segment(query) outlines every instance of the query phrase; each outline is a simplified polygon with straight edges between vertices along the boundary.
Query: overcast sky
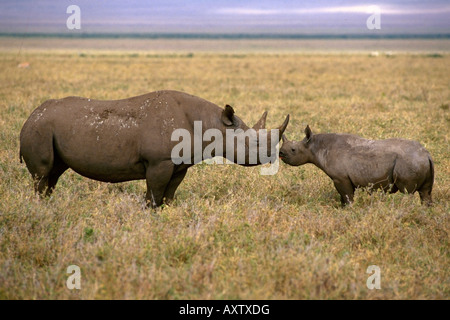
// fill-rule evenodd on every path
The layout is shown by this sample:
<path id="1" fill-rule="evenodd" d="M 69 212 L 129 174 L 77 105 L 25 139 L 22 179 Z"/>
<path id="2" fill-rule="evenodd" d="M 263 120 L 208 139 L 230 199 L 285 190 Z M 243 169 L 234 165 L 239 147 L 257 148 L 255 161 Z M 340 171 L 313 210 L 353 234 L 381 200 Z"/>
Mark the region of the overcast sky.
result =
<path id="1" fill-rule="evenodd" d="M 380 8 L 381 28 L 378 32 L 389 33 L 450 33 L 450 0 L 414 1 L 369 1 L 333 0 L 329 1 L 317 0 L 313 1 L 223 0 L 208 1 L 202 0 L 140 0 L 124 1 L 120 0 L 0 0 L 0 32 L 74 32 L 67 29 L 66 21 L 70 14 L 66 13 L 67 6 L 75 4 L 79 6 L 81 11 L 81 32 L 91 33 L 100 32 L 200 32 L 232 33 L 298 33 L 302 34 L 319 33 L 333 33 L 340 34 L 377 32 L 366 28 L 366 20 L 371 14 L 368 10 L 369 6 L 376 5 Z"/>

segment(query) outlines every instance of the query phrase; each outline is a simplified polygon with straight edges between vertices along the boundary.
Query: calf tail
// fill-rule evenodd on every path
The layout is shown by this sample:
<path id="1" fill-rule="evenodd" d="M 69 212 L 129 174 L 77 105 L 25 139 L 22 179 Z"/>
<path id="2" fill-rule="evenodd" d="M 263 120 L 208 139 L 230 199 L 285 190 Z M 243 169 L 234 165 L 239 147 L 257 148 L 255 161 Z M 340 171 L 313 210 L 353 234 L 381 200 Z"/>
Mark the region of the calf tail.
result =
<path id="1" fill-rule="evenodd" d="M 430 190 L 431 193 L 432 186 L 434 182 L 434 165 L 432 160 L 430 156 L 428 158 L 430 166 L 430 172 L 431 178 L 430 176 L 431 180 L 430 178 L 431 185 Z"/>

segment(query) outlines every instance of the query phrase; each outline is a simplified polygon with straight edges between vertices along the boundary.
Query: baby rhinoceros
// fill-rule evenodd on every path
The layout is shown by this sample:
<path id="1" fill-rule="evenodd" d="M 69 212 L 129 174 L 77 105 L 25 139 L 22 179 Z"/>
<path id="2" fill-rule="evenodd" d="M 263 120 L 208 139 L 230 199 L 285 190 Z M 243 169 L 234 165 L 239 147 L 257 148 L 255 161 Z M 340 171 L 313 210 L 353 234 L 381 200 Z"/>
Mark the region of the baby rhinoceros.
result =
<path id="1" fill-rule="evenodd" d="M 308 125 L 305 130 L 306 137 L 301 141 L 290 141 L 283 135 L 283 144 L 279 153 L 280 158 L 286 163 L 293 166 L 298 166 L 308 163 L 312 163 L 325 172 L 333 181 L 335 186 L 341 197 L 342 206 L 353 202 L 354 192 L 357 187 L 369 187 L 375 189 L 382 189 L 391 193 L 395 193 L 399 190 L 404 193 L 414 193 L 418 190 L 422 204 L 431 205 L 432 201 L 431 195 L 434 178 L 434 168 L 432 158 L 426 149 L 419 142 L 402 139 L 370 140 L 349 134 L 313 134 Z"/>

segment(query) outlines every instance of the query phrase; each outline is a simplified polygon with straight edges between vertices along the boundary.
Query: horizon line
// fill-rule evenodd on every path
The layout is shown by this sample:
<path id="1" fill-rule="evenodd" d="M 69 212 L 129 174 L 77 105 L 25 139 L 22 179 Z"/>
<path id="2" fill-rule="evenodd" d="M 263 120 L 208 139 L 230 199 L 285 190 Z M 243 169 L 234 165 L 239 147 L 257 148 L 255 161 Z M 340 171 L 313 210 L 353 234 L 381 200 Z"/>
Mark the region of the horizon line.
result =
<path id="1" fill-rule="evenodd" d="M 257 39 L 353 39 L 450 39 L 450 33 L 403 33 L 375 34 L 353 33 L 338 34 L 328 33 L 238 33 L 227 33 L 177 32 L 83 32 L 78 31 L 70 33 L 54 32 L 0 32 L 0 37 L 36 38 L 40 37 L 45 38 L 103 38 L 107 39 L 118 38 L 165 39 Z"/>

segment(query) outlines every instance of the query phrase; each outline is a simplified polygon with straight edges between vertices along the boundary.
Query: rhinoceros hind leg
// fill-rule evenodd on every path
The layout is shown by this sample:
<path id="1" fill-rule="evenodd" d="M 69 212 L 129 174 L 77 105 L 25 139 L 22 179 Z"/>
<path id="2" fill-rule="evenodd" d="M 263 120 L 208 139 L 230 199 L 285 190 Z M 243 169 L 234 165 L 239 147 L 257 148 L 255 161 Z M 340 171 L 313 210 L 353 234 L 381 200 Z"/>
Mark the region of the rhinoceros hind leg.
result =
<path id="1" fill-rule="evenodd" d="M 54 159 L 49 159 L 38 161 L 39 165 L 35 165 L 34 163 L 29 163 L 29 168 L 34 180 L 34 186 L 35 192 L 42 196 L 50 196 L 59 178 L 69 167 L 55 154 Z"/>
<path id="2" fill-rule="evenodd" d="M 34 178 L 34 188 L 35 192 L 39 194 L 42 198 L 43 197 L 48 185 L 48 176 L 44 176 L 34 175 L 33 180 Z"/>
<path id="3" fill-rule="evenodd" d="M 54 159 L 53 166 L 49 174 L 48 179 L 47 187 L 45 195 L 50 196 L 54 189 L 60 176 L 69 168 L 59 157 L 55 152 L 55 157 Z"/>

